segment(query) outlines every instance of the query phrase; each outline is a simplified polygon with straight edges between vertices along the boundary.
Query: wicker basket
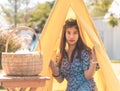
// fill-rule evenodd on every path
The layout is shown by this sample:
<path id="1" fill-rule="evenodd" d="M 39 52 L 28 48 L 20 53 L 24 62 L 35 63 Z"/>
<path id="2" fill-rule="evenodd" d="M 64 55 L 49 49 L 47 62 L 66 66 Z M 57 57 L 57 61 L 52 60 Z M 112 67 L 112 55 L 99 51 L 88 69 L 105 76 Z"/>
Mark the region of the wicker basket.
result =
<path id="1" fill-rule="evenodd" d="M 2 61 L 1 65 L 2 63 L 2 68 L 6 75 L 17 76 L 28 76 L 39 75 L 41 73 L 43 65 L 42 67 L 43 60 L 42 55 L 40 52 L 35 52 L 19 53 L 9 53 L 7 52 L 8 46 L 8 42 L 10 41 L 7 41 L 6 46 L 6 52 L 2 52 L 2 59 L 1 63 Z M 34 30 L 30 29 L 32 28 L 26 27 L 18 27 L 17 30 L 24 30 L 22 29 L 27 30 L 32 30 L 35 34 Z M 40 43 L 39 41 L 39 45 L 40 47 Z"/>

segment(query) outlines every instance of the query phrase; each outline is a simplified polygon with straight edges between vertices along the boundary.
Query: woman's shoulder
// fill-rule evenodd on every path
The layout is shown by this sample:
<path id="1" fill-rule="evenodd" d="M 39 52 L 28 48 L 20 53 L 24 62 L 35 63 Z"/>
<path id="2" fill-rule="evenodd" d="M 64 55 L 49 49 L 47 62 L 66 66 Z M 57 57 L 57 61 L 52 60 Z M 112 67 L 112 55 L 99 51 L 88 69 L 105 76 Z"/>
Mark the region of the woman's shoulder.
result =
<path id="1" fill-rule="evenodd" d="M 90 54 L 91 53 L 91 49 L 87 48 L 83 48 L 85 49 L 82 49 L 81 53 L 83 54 L 87 54 L 85 53 Z"/>
<path id="2" fill-rule="evenodd" d="M 81 52 L 81 58 L 89 58 L 90 54 L 91 54 L 91 50 L 89 49 L 83 49 Z"/>

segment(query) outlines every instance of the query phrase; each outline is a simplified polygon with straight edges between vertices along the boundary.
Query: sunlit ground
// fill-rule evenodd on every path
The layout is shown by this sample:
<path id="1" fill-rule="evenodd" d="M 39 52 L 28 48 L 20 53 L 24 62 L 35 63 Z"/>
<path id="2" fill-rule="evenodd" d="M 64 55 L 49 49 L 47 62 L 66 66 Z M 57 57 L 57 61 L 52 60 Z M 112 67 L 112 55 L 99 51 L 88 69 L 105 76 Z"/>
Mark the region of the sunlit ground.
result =
<path id="1" fill-rule="evenodd" d="M 112 62 L 112 66 L 114 70 L 114 71 L 120 81 L 120 60 L 115 60 Z"/>

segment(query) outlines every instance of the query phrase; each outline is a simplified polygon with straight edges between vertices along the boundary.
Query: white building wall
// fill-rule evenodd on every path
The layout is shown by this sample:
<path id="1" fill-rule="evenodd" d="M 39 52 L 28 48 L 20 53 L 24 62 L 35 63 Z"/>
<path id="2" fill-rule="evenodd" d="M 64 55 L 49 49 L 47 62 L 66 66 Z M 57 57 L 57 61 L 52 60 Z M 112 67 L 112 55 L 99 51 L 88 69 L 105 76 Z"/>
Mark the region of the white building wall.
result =
<path id="1" fill-rule="evenodd" d="M 109 25 L 107 25 L 109 24 L 102 19 L 104 18 L 93 18 L 93 21 L 96 27 L 96 28 L 98 31 L 104 44 L 106 51 L 110 59 L 120 59 L 120 47 L 119 49 L 120 45 L 120 25 L 114 28 L 113 28 Z"/>
<path id="2" fill-rule="evenodd" d="M 113 33 L 114 31 L 113 36 L 114 36 L 113 43 L 114 44 L 113 47 L 114 58 L 116 59 L 120 59 L 120 25 L 119 27 L 115 27 Z"/>
<path id="3" fill-rule="evenodd" d="M 104 40 L 103 38 L 104 42 L 104 45 L 110 59 L 114 59 L 113 45 L 113 30 L 108 28 L 108 30 L 107 28 L 104 32 Z"/>

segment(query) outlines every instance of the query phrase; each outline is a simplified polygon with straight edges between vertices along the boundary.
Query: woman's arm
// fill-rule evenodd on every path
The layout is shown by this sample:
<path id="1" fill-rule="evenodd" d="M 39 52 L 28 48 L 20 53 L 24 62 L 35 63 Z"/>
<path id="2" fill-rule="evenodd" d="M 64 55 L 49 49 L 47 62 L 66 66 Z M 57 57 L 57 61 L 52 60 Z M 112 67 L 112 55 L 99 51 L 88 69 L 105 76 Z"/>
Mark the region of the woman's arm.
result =
<path id="1" fill-rule="evenodd" d="M 60 83 L 65 79 L 61 76 L 60 70 L 56 63 L 54 63 L 51 59 L 50 64 L 50 69 L 51 67 L 53 77 Z"/>
<path id="2" fill-rule="evenodd" d="M 90 64 L 89 69 L 84 71 L 85 78 L 88 80 L 92 79 L 96 70 L 97 58 L 96 59 L 95 49 L 93 47 L 92 52 L 92 59 L 90 60 Z"/>
<path id="3" fill-rule="evenodd" d="M 90 63 L 90 65 L 89 69 L 84 71 L 85 78 L 88 80 L 92 79 L 94 74 L 96 70 L 96 63 Z"/>

